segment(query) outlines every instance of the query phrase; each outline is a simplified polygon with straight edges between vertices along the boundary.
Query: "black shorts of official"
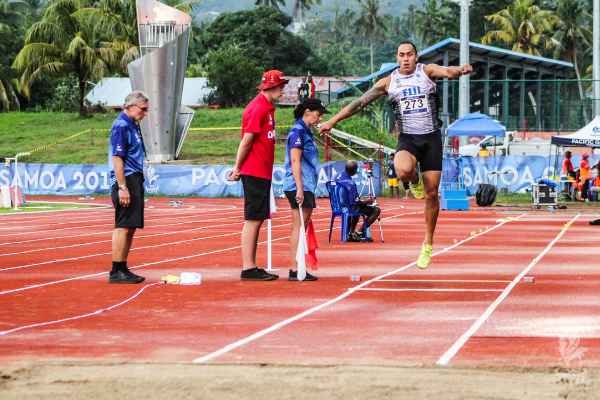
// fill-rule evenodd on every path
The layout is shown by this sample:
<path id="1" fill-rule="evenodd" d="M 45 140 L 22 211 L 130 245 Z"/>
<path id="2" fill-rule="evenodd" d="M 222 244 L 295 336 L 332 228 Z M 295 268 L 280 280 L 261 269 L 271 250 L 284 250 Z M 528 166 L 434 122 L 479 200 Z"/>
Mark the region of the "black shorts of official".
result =
<path id="1" fill-rule="evenodd" d="M 354 210 L 362 213 L 366 215 L 367 217 L 374 214 L 376 209 L 376 207 L 370 207 L 366 205 L 364 205 L 357 208 L 354 208 Z"/>
<path id="2" fill-rule="evenodd" d="M 259 220 L 263 221 L 270 218 L 270 195 L 271 181 L 267 179 L 246 175 L 242 175 L 241 177 L 244 193 L 244 214 L 245 220 Z"/>
<path id="3" fill-rule="evenodd" d="M 130 196 L 130 202 L 128 207 L 123 207 L 119 202 L 119 190 L 117 182 L 111 188 L 111 197 L 113 205 L 115 209 L 115 229 L 120 228 L 144 228 L 144 185 L 143 187 L 144 178 L 142 173 L 134 173 L 126 177 L 126 183 Z"/>
<path id="4" fill-rule="evenodd" d="M 304 191 L 304 199 L 302 204 L 302 208 L 316 208 L 316 202 L 314 193 L 308 191 Z M 289 202 L 292 209 L 299 209 L 299 205 L 296 200 L 296 191 L 284 191 L 285 194 Z"/>
<path id="5" fill-rule="evenodd" d="M 399 135 L 398 139 L 397 152 L 404 150 L 415 156 L 420 165 L 420 172 L 433 171 L 441 171 L 442 169 L 443 147 L 442 146 L 441 131 L 439 129 L 431 133 L 422 135 L 404 134 Z"/>

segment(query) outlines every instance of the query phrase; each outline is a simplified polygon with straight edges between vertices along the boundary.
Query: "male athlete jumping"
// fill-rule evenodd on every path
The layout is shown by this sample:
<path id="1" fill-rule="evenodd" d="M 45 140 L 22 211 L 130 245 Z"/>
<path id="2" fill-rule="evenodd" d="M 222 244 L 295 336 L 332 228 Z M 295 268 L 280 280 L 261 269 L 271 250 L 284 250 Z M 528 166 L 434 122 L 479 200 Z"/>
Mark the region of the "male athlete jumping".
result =
<path id="1" fill-rule="evenodd" d="M 426 234 L 421 253 L 417 261 L 418 268 L 427 269 L 431 259 L 433 240 L 439 209 L 438 188 L 441 177 L 443 155 L 441 133 L 442 121 L 438 118 L 439 98 L 436 92 L 436 79 L 441 78 L 456 79 L 473 71 L 470 65 L 459 67 L 445 67 L 434 64 L 423 65 L 417 62 L 419 57 L 414 43 L 404 42 L 398 46 L 397 53 L 398 68 L 387 77 L 379 81 L 359 99 L 355 100 L 333 117 L 321 125 L 319 133 L 324 134 L 330 131 L 336 123 L 363 111 L 365 107 L 381 96 L 387 95 L 393 103 L 399 132 L 397 150 L 394 160 L 394 164 L 399 180 L 410 183 L 413 194 L 418 198 L 423 198 L 424 190 L 425 206 Z M 420 183 L 419 172 L 416 167 L 419 162 L 422 176 L 422 187 Z"/>

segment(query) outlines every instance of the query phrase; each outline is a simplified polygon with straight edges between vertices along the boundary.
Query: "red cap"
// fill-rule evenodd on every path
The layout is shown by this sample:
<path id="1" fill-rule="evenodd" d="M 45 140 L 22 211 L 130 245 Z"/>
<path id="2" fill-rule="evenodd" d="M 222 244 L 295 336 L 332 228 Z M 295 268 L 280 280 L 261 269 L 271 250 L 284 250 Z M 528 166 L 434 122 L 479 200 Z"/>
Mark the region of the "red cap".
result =
<path id="1" fill-rule="evenodd" d="M 265 73 L 262 78 L 262 84 L 257 87 L 260 90 L 270 89 L 282 84 L 286 84 L 290 81 L 285 78 L 283 73 L 277 70 L 272 70 Z"/>
<path id="2" fill-rule="evenodd" d="M 583 154 L 582 157 L 582 159 L 589 158 L 588 154 Z"/>

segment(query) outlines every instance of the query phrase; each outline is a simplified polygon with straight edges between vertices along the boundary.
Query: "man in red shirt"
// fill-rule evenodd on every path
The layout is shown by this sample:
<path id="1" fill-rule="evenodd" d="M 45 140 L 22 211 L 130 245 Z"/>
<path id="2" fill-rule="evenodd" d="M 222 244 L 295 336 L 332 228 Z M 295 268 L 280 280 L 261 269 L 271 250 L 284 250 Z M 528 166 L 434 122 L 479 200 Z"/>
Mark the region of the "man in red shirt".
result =
<path id="1" fill-rule="evenodd" d="M 256 264 L 256 253 L 260 228 L 265 220 L 269 218 L 270 210 L 270 196 L 275 144 L 275 129 L 274 114 L 275 108 L 272 103 L 278 100 L 284 93 L 284 88 L 288 81 L 280 71 L 274 70 L 264 73 L 262 80 L 262 84 L 257 88 L 262 91 L 248 105 L 244 111 L 243 116 L 242 137 L 236 160 L 236 164 L 231 172 L 229 180 L 234 181 L 242 180 L 245 204 L 245 221 L 242 233 L 242 249 L 243 267 L 240 280 L 267 281 L 278 279 L 278 275 L 268 273 L 263 269 L 259 269 Z"/>
<path id="2" fill-rule="evenodd" d="M 575 172 L 571 160 L 571 151 L 566 151 L 561 175 L 561 179 L 566 179 L 570 176 L 575 177 Z M 572 183 L 565 183 L 565 188 L 564 201 L 572 201 L 571 194 L 570 196 Z"/>

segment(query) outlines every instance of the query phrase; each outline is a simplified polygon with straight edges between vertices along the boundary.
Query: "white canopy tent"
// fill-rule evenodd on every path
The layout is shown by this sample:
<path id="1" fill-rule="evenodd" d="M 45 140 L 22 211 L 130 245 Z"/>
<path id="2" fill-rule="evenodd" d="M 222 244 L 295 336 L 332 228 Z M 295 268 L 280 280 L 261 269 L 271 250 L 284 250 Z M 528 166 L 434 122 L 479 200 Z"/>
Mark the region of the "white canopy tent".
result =
<path id="1" fill-rule="evenodd" d="M 551 144 L 559 146 L 580 147 L 600 148 L 600 116 L 596 116 L 591 122 L 579 130 L 571 134 L 562 136 L 551 136 Z"/>

